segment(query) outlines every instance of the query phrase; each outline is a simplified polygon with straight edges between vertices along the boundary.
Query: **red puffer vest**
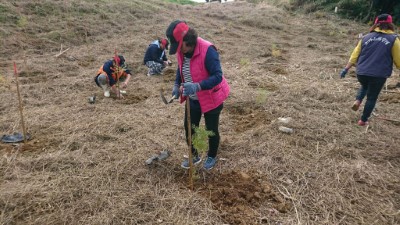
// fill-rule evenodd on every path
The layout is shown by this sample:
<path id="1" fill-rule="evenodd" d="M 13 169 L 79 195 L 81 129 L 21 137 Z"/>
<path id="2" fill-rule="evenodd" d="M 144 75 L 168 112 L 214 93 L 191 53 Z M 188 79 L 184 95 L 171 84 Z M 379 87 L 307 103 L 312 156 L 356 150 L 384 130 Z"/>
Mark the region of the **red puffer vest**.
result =
<path id="1" fill-rule="evenodd" d="M 197 94 L 201 108 L 202 113 L 205 113 L 211 110 L 217 108 L 229 96 L 230 88 L 224 76 L 223 76 L 221 82 L 210 90 L 200 90 Z M 207 51 L 210 46 L 214 46 L 211 43 L 199 37 L 198 37 L 196 46 L 192 57 L 190 61 L 190 72 L 194 83 L 199 83 L 203 80 L 205 80 L 210 76 L 205 66 L 205 60 Z M 183 53 L 178 52 L 177 59 L 180 71 L 182 81 L 184 81 L 184 77 L 182 72 L 183 60 Z M 180 103 L 185 101 L 187 97 L 181 97 Z"/>

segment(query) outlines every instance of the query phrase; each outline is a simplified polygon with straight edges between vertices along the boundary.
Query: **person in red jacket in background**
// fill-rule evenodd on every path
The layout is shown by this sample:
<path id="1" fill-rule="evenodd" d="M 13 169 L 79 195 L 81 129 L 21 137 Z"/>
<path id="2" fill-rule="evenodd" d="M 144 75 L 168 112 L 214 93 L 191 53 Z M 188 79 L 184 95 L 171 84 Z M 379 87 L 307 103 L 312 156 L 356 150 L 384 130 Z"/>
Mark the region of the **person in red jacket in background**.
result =
<path id="1" fill-rule="evenodd" d="M 216 164 L 220 138 L 219 131 L 219 117 L 223 107 L 223 103 L 229 94 L 230 88 L 222 72 L 218 51 L 213 44 L 199 37 L 194 29 L 189 27 L 184 21 L 177 20 L 171 23 L 166 31 L 166 35 L 170 41 L 171 46 L 169 52 L 170 55 L 176 54 L 178 65 L 175 82 L 172 93 L 175 98 L 181 97 L 181 103 L 185 101 L 189 101 L 190 111 L 190 124 L 198 127 L 203 114 L 204 116 L 206 129 L 213 132 L 214 135 L 209 137 L 209 149 L 206 158 L 203 164 L 203 168 L 208 170 L 213 168 Z M 193 155 L 193 164 L 198 164 L 202 161 L 196 150 L 190 142 Z M 184 123 L 186 134 L 186 138 L 188 141 L 188 131 L 187 110 L 185 110 L 185 118 Z M 184 168 L 189 168 L 189 160 L 185 159 L 181 165 Z M 195 133 L 194 127 L 191 125 L 191 134 Z"/>
<path id="2" fill-rule="evenodd" d="M 121 55 L 116 55 L 113 59 L 106 61 L 99 69 L 97 74 L 94 79 L 97 85 L 103 89 L 105 97 L 110 97 L 110 88 L 117 97 L 118 98 L 124 98 L 122 94 L 127 92 L 123 90 L 119 90 L 120 87 L 124 89 L 127 87 L 132 75 L 130 71 L 125 63 L 125 58 Z M 118 82 L 120 86 L 117 87 Z"/>

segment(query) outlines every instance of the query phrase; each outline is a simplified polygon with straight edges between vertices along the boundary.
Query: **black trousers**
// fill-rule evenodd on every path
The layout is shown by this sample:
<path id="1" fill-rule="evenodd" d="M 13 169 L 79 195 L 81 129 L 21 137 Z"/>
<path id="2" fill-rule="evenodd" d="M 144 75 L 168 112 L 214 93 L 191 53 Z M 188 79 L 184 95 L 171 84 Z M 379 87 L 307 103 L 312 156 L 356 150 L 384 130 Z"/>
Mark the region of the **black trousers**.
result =
<path id="1" fill-rule="evenodd" d="M 361 102 L 366 95 L 368 97 L 367 98 L 361 118 L 363 122 L 369 121 L 368 120 L 376 104 L 379 95 L 385 83 L 387 78 L 383 78 L 367 76 L 357 75 L 358 80 L 361 85 L 356 98 L 358 100 Z"/>
<path id="2" fill-rule="evenodd" d="M 216 108 L 208 112 L 204 113 L 204 115 L 206 130 L 213 131 L 214 135 L 209 137 L 208 142 L 209 140 L 209 144 L 208 157 L 216 157 L 219 145 L 220 140 L 219 129 L 219 117 L 221 112 L 223 108 L 223 103 Z M 199 127 L 200 122 L 202 114 L 199 102 L 198 100 L 190 100 L 190 111 L 191 127 L 191 131 L 192 137 L 195 133 L 194 126 Z M 186 140 L 188 143 L 188 134 L 187 111 L 187 104 L 185 107 L 185 113 L 184 124 L 186 136 Z M 194 156 L 198 156 L 198 152 L 192 145 L 191 149 Z"/>

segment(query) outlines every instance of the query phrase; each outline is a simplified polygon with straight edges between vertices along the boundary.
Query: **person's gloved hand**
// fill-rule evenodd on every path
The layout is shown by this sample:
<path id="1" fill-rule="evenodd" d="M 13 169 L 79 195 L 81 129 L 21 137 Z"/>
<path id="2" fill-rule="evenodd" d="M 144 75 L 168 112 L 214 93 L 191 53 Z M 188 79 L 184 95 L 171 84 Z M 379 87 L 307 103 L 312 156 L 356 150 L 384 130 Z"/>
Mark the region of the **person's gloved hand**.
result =
<path id="1" fill-rule="evenodd" d="M 341 71 L 340 76 L 341 80 L 343 77 L 344 79 L 346 75 L 348 71 L 349 70 L 345 68 Z"/>
<path id="2" fill-rule="evenodd" d="M 126 88 L 128 84 L 126 83 L 128 82 L 122 82 L 121 85 L 122 88 Z"/>
<path id="3" fill-rule="evenodd" d="M 192 95 L 201 90 L 201 88 L 199 83 L 191 83 L 187 82 L 189 83 L 183 83 L 183 96 L 187 96 Z"/>
<path id="4" fill-rule="evenodd" d="M 179 97 L 180 92 L 179 91 L 179 86 L 175 84 L 172 91 L 172 96 L 176 99 L 180 98 Z"/>

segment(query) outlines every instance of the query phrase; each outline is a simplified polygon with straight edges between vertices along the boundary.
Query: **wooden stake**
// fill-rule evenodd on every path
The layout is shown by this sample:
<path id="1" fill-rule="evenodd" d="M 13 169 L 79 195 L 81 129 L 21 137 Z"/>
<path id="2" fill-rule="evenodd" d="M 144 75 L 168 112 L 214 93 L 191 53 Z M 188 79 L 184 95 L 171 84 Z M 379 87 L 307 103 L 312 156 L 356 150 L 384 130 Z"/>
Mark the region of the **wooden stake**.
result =
<path id="1" fill-rule="evenodd" d="M 18 75 L 17 71 L 16 64 L 14 61 L 14 74 L 16 82 L 18 98 L 19 102 L 19 110 L 21 119 L 21 123 L 23 131 L 24 139 L 24 140 L 25 145 L 27 140 L 26 135 L 26 130 L 24 121 L 23 112 L 23 107 L 20 93 L 19 86 Z"/>
<path id="2" fill-rule="evenodd" d="M 376 118 L 379 119 L 388 121 L 396 123 L 400 123 L 400 120 L 398 120 L 387 118 L 377 116 Z"/>
<path id="3" fill-rule="evenodd" d="M 190 103 L 189 96 L 187 96 L 186 103 L 187 124 L 188 133 L 189 159 L 188 157 L 189 163 L 189 184 L 190 190 L 193 190 L 193 163 L 192 144 L 192 135 L 191 128 Z"/>
<path id="4" fill-rule="evenodd" d="M 118 55 L 117 56 L 117 51 L 115 48 L 114 53 L 114 60 L 116 64 L 115 69 L 117 70 L 115 71 L 114 71 L 116 75 L 116 80 L 117 94 L 118 92 L 117 97 L 119 96 L 120 99 L 121 95 L 119 85 L 120 84 L 119 77 L 120 70 L 120 66 L 119 64 L 121 63 L 117 63 L 117 59 Z"/>

